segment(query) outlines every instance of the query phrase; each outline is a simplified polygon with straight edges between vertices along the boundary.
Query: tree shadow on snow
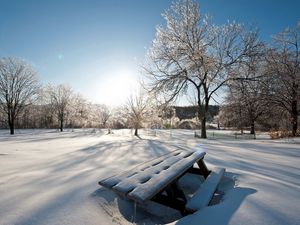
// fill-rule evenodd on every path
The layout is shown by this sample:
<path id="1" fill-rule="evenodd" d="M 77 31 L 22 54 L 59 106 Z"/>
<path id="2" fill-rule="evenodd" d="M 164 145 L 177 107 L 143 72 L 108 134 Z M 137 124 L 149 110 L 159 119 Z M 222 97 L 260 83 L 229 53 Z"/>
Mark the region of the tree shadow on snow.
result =
<path id="1" fill-rule="evenodd" d="M 244 201 L 248 196 L 257 192 L 255 189 L 245 187 L 241 187 L 237 186 L 238 182 L 236 178 L 239 175 L 237 174 L 226 172 L 224 176 L 218 186 L 218 188 L 214 196 L 210 202 L 209 206 L 205 207 L 190 215 L 182 218 L 176 222 L 176 225 L 183 225 L 187 224 L 192 225 L 224 225 L 228 224 L 233 216 L 238 210 Z"/>
<path id="2" fill-rule="evenodd" d="M 191 215 L 190 215 L 179 220 L 175 225 L 182 225 L 186 224 L 193 225 L 220 225 L 220 224 L 224 225 L 228 224 L 235 213 L 236 213 L 247 196 L 258 192 L 254 189 L 250 188 L 239 187 L 235 187 L 227 193 L 224 200 L 220 204 L 204 208 Z"/>
<path id="3" fill-rule="evenodd" d="M 147 225 L 164 224 L 172 222 L 180 218 L 180 213 L 175 210 L 168 208 L 153 202 L 149 202 L 142 205 L 136 204 L 131 200 L 125 199 L 124 197 L 120 196 L 109 190 L 101 187 L 93 193 L 91 195 L 98 203 L 102 210 L 110 217 L 112 221 L 115 221 L 122 225 L 122 221 L 127 222 L 133 223 L 137 225 Z"/>

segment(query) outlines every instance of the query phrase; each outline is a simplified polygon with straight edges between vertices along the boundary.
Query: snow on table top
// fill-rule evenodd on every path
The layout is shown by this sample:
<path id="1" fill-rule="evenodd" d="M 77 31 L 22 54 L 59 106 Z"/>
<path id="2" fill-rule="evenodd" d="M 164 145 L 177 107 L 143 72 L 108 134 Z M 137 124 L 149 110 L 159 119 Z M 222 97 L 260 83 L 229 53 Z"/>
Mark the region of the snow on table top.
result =
<path id="1" fill-rule="evenodd" d="M 108 178 L 100 181 L 99 184 L 116 192 L 136 201 L 141 202 L 151 199 L 154 195 L 158 193 L 169 184 L 173 181 L 180 176 L 197 161 L 204 157 L 205 152 L 197 151 L 188 151 L 179 149 L 155 159 L 139 165 L 131 170 L 125 172 Z"/>

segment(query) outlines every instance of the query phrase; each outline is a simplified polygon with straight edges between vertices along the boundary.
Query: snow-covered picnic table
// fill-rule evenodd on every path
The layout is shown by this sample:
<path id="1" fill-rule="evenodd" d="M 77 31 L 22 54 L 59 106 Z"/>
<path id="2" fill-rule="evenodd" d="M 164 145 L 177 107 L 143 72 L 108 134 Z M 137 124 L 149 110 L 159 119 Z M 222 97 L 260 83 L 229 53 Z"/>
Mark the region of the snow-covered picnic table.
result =
<path id="1" fill-rule="evenodd" d="M 177 183 L 178 179 L 188 172 L 201 175 L 205 178 L 212 175 L 210 170 L 208 170 L 203 160 L 206 153 L 202 151 L 190 151 L 182 149 L 179 149 L 138 165 L 132 169 L 99 181 L 99 184 L 127 198 L 139 203 L 142 203 L 148 200 L 152 200 L 157 202 L 179 210 L 182 212 L 188 211 L 194 213 L 200 206 L 194 203 L 200 200 L 196 198 L 192 201 L 187 202 L 187 200 L 183 191 L 178 187 Z M 213 181 L 215 187 L 209 192 L 212 192 L 209 197 L 206 197 L 202 204 L 208 204 L 224 172 L 224 169 L 216 171 L 211 180 Z M 199 168 L 193 167 L 196 162 Z M 195 196 L 200 194 L 195 193 Z"/>

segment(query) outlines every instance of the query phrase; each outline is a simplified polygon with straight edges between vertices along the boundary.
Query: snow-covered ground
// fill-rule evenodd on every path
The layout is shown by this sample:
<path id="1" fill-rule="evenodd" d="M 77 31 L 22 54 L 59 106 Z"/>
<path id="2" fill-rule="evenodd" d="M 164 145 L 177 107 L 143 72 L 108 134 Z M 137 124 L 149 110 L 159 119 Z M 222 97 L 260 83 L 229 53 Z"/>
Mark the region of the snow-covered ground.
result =
<path id="1" fill-rule="evenodd" d="M 141 139 L 132 136 L 129 130 L 119 130 L 110 135 L 106 135 L 105 130 L 86 130 L 67 131 L 62 133 L 53 130 L 27 130 L 17 131 L 15 136 L 8 135 L 6 131 L 0 131 L 0 225 L 25 224 L 64 224 L 68 225 L 85 224 L 129 224 L 134 220 L 136 224 L 155 224 L 168 223 L 181 225 L 224 224 L 249 224 L 296 225 L 300 223 L 300 139 L 269 140 L 266 135 L 259 135 L 256 140 L 237 137 L 231 133 L 223 131 L 210 133 L 210 138 L 206 140 L 194 138 L 194 132 L 185 130 L 158 131 L 156 137 L 153 132 L 141 131 Z M 176 211 L 150 203 L 142 208 L 135 208 L 134 204 L 118 197 L 113 193 L 101 187 L 97 184 L 99 180 L 118 172 L 129 169 L 137 164 L 176 149 L 177 146 L 189 148 L 201 148 L 206 150 L 205 161 L 208 167 L 217 166 L 226 168 L 225 177 L 222 181 L 219 188 L 224 194 L 217 204 L 204 208 L 192 215 L 182 218 Z M 191 188 L 198 180 L 192 176 L 182 177 L 182 185 L 185 190 Z"/>

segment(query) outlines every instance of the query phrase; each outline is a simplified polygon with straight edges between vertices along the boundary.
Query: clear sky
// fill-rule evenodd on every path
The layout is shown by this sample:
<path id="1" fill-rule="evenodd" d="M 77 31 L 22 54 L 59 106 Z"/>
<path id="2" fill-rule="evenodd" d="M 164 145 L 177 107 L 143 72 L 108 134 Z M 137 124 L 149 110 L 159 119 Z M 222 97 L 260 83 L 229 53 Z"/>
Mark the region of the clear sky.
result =
<path id="1" fill-rule="evenodd" d="M 30 62 L 38 71 L 40 80 L 43 84 L 50 82 L 55 84 L 68 83 L 78 92 L 93 102 L 117 105 L 122 103 L 133 89 L 140 74 L 139 64 L 141 64 L 155 34 L 155 26 L 159 24 L 165 24 L 160 14 L 171 5 L 172 0 L 38 0 L 0 0 L 0 57 L 9 56 L 15 56 L 23 58 Z M 300 20 L 300 0 L 199 0 L 202 13 L 212 15 L 215 23 L 222 24 L 233 20 L 244 23 L 255 24 L 260 28 L 262 38 L 269 42 L 271 35 L 278 33 L 288 26 L 295 26 L 296 22 Z"/>

